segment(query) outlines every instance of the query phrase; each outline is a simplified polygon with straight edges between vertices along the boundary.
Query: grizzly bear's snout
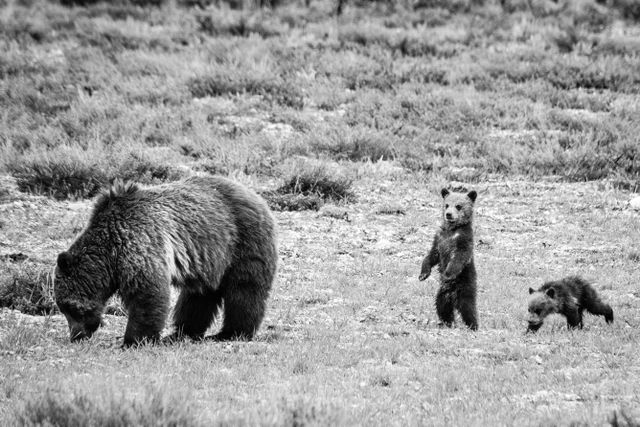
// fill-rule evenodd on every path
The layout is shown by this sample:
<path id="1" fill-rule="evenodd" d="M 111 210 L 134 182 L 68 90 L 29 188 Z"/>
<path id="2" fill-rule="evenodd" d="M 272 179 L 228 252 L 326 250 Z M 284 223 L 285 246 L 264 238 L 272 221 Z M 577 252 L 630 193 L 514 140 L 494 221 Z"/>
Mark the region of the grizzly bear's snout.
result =
<path id="1" fill-rule="evenodd" d="M 65 315 L 68 323 L 71 342 L 75 342 L 90 338 L 93 337 L 92 336 L 101 324 L 101 320 L 100 317 L 91 316 L 91 317 L 82 321 L 78 321 L 69 315 Z"/>

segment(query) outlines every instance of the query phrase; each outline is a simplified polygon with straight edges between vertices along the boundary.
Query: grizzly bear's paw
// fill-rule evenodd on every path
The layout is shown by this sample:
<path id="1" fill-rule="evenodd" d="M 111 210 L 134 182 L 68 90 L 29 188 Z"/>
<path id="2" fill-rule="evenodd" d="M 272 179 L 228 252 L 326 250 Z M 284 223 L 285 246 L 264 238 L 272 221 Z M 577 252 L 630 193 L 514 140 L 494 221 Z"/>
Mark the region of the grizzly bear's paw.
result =
<path id="1" fill-rule="evenodd" d="M 445 271 L 442 275 L 442 280 L 443 280 L 445 284 L 450 284 L 454 282 L 456 278 L 456 275 Z"/>
<path id="2" fill-rule="evenodd" d="M 449 322 L 440 320 L 435 325 L 439 328 L 452 328 L 453 326 L 453 322 Z"/>
<path id="3" fill-rule="evenodd" d="M 423 281 L 427 279 L 430 275 L 430 272 L 422 272 L 419 276 L 419 281 Z"/>
<path id="4" fill-rule="evenodd" d="M 164 345 L 170 345 L 181 342 L 185 341 L 187 337 L 185 334 L 184 334 L 176 332 L 164 337 L 160 340 L 160 343 Z"/>

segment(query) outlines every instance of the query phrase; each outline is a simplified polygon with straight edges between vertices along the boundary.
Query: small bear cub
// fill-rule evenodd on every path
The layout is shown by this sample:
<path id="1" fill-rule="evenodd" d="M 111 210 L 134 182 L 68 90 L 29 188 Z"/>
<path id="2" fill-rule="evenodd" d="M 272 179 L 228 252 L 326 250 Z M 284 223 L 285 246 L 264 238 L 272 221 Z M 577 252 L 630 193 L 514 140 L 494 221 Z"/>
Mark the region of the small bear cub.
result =
<path id="1" fill-rule="evenodd" d="M 609 305 L 602 302 L 594 288 L 585 280 L 577 276 L 570 276 L 557 281 L 550 281 L 543 284 L 538 291 L 529 288 L 530 297 L 528 311 L 528 327 L 527 332 L 535 332 L 542 326 L 544 318 L 553 313 L 559 313 L 566 317 L 568 328 L 582 328 L 583 324 L 582 314 L 584 310 L 595 315 L 603 315 L 607 323 L 612 323 L 614 319 L 613 311 Z"/>
<path id="2" fill-rule="evenodd" d="M 441 323 L 447 326 L 451 326 L 454 320 L 454 309 L 458 310 L 464 323 L 472 330 L 477 330 L 478 324 L 476 302 L 476 273 L 473 254 L 473 232 L 472 225 L 474 204 L 478 194 L 474 190 L 465 194 L 461 193 L 452 193 L 446 189 L 442 189 L 441 194 L 443 198 L 443 222 L 435 236 L 430 251 L 424 259 L 419 277 L 420 282 L 427 279 L 436 264 L 439 268 L 441 285 L 436 296 L 436 310 Z"/>

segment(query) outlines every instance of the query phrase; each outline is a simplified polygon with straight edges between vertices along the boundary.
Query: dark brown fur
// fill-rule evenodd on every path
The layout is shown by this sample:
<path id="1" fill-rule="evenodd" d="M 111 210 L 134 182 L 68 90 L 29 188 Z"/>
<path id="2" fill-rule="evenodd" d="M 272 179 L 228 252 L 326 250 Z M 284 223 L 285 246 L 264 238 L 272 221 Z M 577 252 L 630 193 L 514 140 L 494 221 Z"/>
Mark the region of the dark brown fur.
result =
<path id="1" fill-rule="evenodd" d="M 602 302 L 594 288 L 585 280 L 577 276 L 570 276 L 558 281 L 545 282 L 539 290 L 529 289 L 530 296 L 529 307 L 528 331 L 535 332 L 542 326 L 544 318 L 552 313 L 559 313 L 566 317 L 568 328 L 583 328 L 583 311 L 585 310 L 595 315 L 603 315 L 607 323 L 613 322 L 614 316 L 610 306 Z"/>
<path id="2" fill-rule="evenodd" d="M 276 231 L 273 218 L 264 200 L 242 185 L 220 177 L 194 177 L 181 182 L 141 189 L 134 185 L 117 184 L 98 199 L 87 227 L 66 252 L 59 254 L 54 290 L 56 302 L 68 321 L 72 340 L 90 337 L 98 327 L 107 299 L 118 291 L 128 312 L 128 322 L 124 338 L 124 346 L 158 339 L 169 312 L 170 284 L 181 290 L 174 312 L 175 340 L 186 336 L 196 339 L 202 339 L 224 301 L 224 322 L 215 339 L 252 338 L 261 323 L 277 265 Z"/>
<path id="3" fill-rule="evenodd" d="M 436 308 L 440 321 L 447 326 L 451 326 L 454 320 L 454 309 L 458 310 L 464 322 L 470 329 L 474 330 L 478 328 L 476 301 L 476 273 L 473 254 L 473 209 L 477 194 L 474 190 L 466 194 L 451 193 L 444 188 L 441 193 L 443 198 L 443 222 L 441 228 L 436 234 L 430 251 L 423 261 L 419 280 L 424 280 L 429 277 L 432 267 L 438 265 L 440 273 L 441 286 L 436 297 Z"/>

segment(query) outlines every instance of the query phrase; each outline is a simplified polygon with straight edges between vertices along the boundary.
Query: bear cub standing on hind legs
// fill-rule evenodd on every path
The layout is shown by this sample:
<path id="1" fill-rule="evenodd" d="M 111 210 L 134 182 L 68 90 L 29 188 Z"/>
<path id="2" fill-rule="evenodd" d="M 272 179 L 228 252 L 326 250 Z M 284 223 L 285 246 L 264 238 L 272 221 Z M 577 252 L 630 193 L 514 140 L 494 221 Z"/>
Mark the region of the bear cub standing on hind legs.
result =
<path id="1" fill-rule="evenodd" d="M 476 273 L 473 254 L 473 234 L 472 225 L 474 204 L 478 194 L 473 190 L 466 194 L 456 193 L 451 193 L 446 189 L 442 189 L 441 194 L 443 198 L 443 221 L 440 229 L 436 234 L 430 251 L 423 261 L 419 280 L 423 281 L 429 277 L 432 267 L 438 264 L 439 268 L 441 285 L 436 297 L 436 308 L 439 319 L 445 326 L 451 326 L 454 320 L 454 309 L 458 310 L 465 324 L 472 330 L 477 330 L 478 324 L 476 302 Z"/>
<path id="2" fill-rule="evenodd" d="M 602 302 L 594 288 L 585 280 L 577 276 L 570 276 L 557 281 L 546 282 L 539 290 L 529 289 L 530 296 L 529 305 L 528 332 L 535 332 L 542 326 L 544 318 L 550 314 L 557 313 L 565 315 L 569 329 L 583 326 L 582 317 L 584 309 L 595 315 L 603 315 L 607 323 L 612 323 L 614 319 L 613 311 L 609 305 Z"/>
<path id="3" fill-rule="evenodd" d="M 67 251 L 58 255 L 54 291 L 56 304 L 68 320 L 71 341 L 91 337 L 100 325 L 103 311 L 108 298 L 118 291 L 128 312 L 128 322 L 124 337 L 124 346 L 158 340 L 169 312 L 170 285 L 180 290 L 173 317 L 175 332 L 167 341 L 188 337 L 201 340 L 223 304 L 224 317 L 221 331 L 213 339 L 251 339 L 262 321 L 278 260 L 275 223 L 267 204 L 256 193 L 237 183 L 220 177 L 193 177 L 183 181 L 145 188 L 119 182 L 97 200 L 88 225 Z"/>

